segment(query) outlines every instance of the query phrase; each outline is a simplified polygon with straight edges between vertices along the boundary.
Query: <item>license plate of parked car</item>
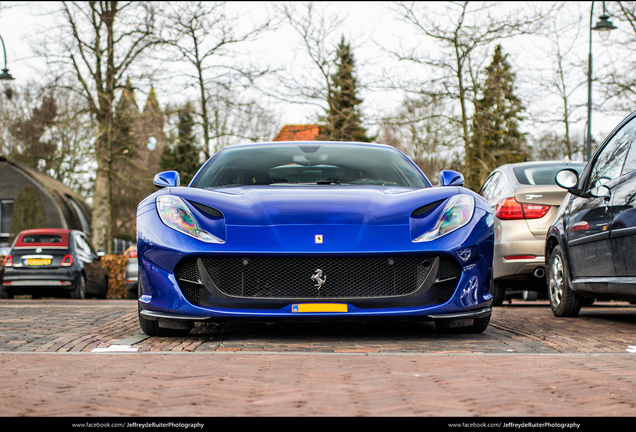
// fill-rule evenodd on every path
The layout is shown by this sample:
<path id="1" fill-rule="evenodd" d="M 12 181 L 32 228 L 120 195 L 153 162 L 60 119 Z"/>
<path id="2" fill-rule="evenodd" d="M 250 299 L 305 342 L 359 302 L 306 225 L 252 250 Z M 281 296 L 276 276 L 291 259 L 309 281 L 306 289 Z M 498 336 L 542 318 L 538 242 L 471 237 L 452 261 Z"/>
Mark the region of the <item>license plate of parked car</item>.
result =
<path id="1" fill-rule="evenodd" d="M 23 261 L 23 265 L 30 266 L 35 266 L 50 265 L 51 263 L 51 259 L 49 258 L 28 258 Z"/>

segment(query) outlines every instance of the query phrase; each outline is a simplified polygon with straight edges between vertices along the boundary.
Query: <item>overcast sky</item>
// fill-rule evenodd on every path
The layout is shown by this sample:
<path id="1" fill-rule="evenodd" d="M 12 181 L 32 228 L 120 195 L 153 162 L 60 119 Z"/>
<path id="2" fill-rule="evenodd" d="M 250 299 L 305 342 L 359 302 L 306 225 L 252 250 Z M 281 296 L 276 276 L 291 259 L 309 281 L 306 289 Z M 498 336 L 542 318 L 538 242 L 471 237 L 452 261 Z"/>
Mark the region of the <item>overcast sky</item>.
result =
<path id="1" fill-rule="evenodd" d="M 391 61 L 382 54 L 375 42 L 391 44 L 418 36 L 402 22 L 396 20 L 386 7 L 386 2 L 336 2 L 330 5 L 329 11 L 347 15 L 347 24 L 343 32 L 353 46 L 355 58 L 359 66 L 358 73 L 359 79 L 363 84 L 371 81 L 378 67 L 393 67 Z M 38 28 L 45 27 L 50 21 L 50 17 L 40 15 L 42 5 L 10 2 L 1 3 L 13 6 L 0 12 L 0 33 L 6 46 L 8 67 L 18 86 L 38 77 L 38 68 L 42 69 L 42 62 L 31 54 L 28 42 L 37 32 Z M 538 92 L 523 81 L 530 66 L 534 67 L 542 61 L 541 43 L 538 39 L 503 40 L 504 50 L 510 54 L 509 58 L 518 77 L 520 95 L 522 99 Z M 266 36 L 259 43 L 257 52 L 264 58 L 274 59 L 279 63 L 298 61 L 302 56 L 299 37 L 286 25 L 279 30 Z M 364 109 L 367 114 L 395 110 L 404 96 L 397 92 L 363 91 Z M 314 107 L 278 106 L 282 123 L 305 123 L 319 113 Z M 626 113 L 607 115 L 595 113 L 593 124 L 595 135 L 608 133 L 611 129 Z M 248 13 L 252 13 L 257 17 L 269 2 L 232 2 L 231 7 Z M 596 39 L 594 43 L 595 72 L 599 70 L 608 46 Z M 160 105 L 179 96 L 172 95 L 168 96 L 170 83 L 155 83 Z M 587 56 L 587 32 L 584 26 L 577 42 L 579 57 L 584 60 Z M 577 7 L 589 15 L 589 2 L 572 3 L 572 7 Z M 577 94 L 578 102 L 586 101 L 586 88 L 581 88 Z M 583 133 L 584 123 L 578 123 L 575 132 Z M 529 114 L 538 108 L 530 106 Z M 140 94 L 139 98 L 142 102 L 146 99 Z M 394 69 L 399 72 L 399 64 Z M 149 89 L 141 88 L 142 92 Z"/>

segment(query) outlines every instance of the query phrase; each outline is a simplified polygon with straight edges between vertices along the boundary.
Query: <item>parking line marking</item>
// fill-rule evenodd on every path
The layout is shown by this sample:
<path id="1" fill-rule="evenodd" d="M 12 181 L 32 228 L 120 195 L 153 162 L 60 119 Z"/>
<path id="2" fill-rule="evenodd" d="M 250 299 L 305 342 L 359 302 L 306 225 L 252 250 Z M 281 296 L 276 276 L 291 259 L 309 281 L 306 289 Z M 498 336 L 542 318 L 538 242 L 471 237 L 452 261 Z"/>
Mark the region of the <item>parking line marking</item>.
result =
<path id="1" fill-rule="evenodd" d="M 92 352 L 102 353 L 107 352 L 138 352 L 139 348 L 137 347 L 133 348 L 132 345 L 136 343 L 140 342 L 148 338 L 149 336 L 142 332 L 116 342 L 105 348 L 96 348 L 91 351 Z"/>
<path id="2" fill-rule="evenodd" d="M 117 352 L 138 352 L 138 348 L 134 348 L 129 345 L 110 345 L 109 347 L 105 348 L 95 348 L 90 352 L 94 353 Z"/>

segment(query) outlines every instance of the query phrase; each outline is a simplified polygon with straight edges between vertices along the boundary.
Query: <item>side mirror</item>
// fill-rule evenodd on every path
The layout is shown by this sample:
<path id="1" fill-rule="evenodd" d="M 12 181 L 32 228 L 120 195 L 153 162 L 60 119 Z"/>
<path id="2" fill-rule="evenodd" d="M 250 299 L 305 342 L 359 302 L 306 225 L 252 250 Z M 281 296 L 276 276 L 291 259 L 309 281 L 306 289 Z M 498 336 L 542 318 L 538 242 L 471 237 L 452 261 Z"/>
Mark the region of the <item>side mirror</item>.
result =
<path id="1" fill-rule="evenodd" d="M 590 190 L 590 194 L 594 197 L 601 197 L 605 198 L 606 201 L 609 201 L 611 197 L 611 192 L 610 190 L 607 186 L 601 185 Z"/>
<path id="2" fill-rule="evenodd" d="M 463 186 L 465 182 L 464 178 L 462 174 L 458 172 L 450 170 L 442 170 L 439 175 L 439 186 Z"/>
<path id="3" fill-rule="evenodd" d="M 578 174 L 575 170 L 568 168 L 561 170 L 556 174 L 555 179 L 556 184 L 561 187 L 565 189 L 570 189 L 577 185 L 579 179 Z"/>
<path id="4" fill-rule="evenodd" d="M 153 182 L 156 188 L 175 187 L 180 186 L 180 174 L 176 171 L 167 171 L 156 174 L 153 180 Z"/>

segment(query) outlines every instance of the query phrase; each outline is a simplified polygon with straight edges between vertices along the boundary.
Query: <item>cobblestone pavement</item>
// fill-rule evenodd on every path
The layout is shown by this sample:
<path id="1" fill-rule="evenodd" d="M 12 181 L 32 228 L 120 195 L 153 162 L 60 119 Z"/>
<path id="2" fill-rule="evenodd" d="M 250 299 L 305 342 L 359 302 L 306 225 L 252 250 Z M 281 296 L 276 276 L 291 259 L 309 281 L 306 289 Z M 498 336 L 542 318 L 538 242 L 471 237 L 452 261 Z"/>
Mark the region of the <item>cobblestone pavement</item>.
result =
<path id="1" fill-rule="evenodd" d="M 495 308 L 489 328 L 481 335 L 441 335 L 431 323 L 304 323 L 200 325 L 187 338 L 149 337 L 141 333 L 137 320 L 137 309 L 135 301 L 1 300 L 0 313 L 0 416 L 139 416 L 143 417 L 246 416 L 415 416 L 460 417 L 480 416 L 595 417 L 636 416 L 636 307 L 625 303 L 600 303 L 583 309 L 578 318 L 554 318 L 546 302 L 515 302 L 507 306 Z"/>

